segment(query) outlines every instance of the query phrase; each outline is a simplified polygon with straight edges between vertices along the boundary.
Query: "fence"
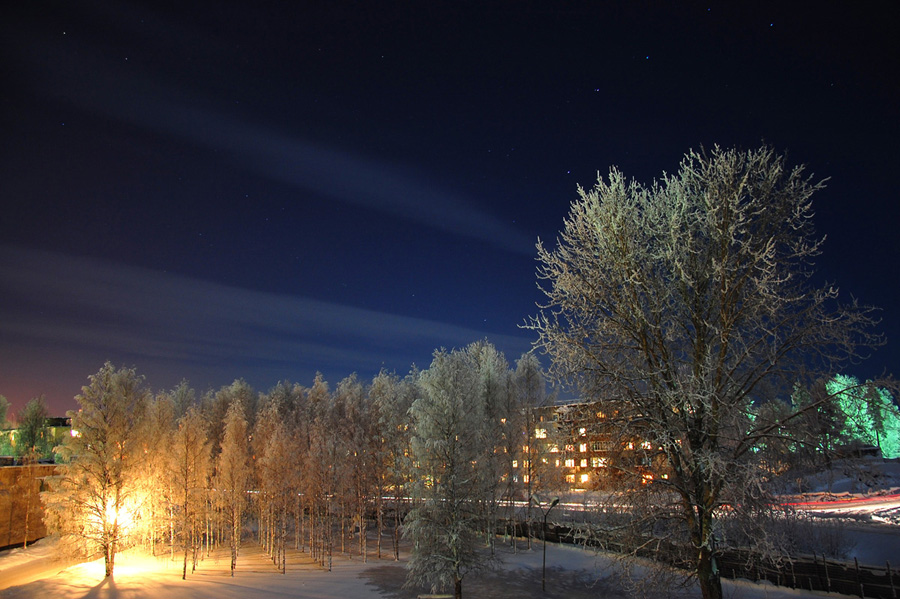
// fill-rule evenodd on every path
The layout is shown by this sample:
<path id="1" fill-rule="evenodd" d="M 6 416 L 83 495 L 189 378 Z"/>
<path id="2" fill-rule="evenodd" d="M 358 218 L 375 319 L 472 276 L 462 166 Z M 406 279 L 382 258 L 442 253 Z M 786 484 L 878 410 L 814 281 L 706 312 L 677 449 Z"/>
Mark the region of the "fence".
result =
<path id="1" fill-rule="evenodd" d="M 853 563 L 828 560 L 821 556 L 786 558 L 779 564 L 765 564 L 753 559 L 748 553 L 735 550 L 725 551 L 718 561 L 720 575 L 732 578 L 746 578 L 752 580 L 767 580 L 777 585 L 816 591 L 836 592 L 840 594 L 881 599 L 897 599 L 900 588 L 900 573 L 887 562 L 885 567 L 866 565 L 860 565 L 855 558 Z"/>
<path id="2" fill-rule="evenodd" d="M 716 560 L 720 576 L 727 578 L 744 578 L 755 582 L 764 580 L 780 586 L 806 590 L 832 592 L 864 598 L 885 599 L 897 599 L 900 592 L 900 572 L 888 562 L 882 567 L 867 565 L 860 565 L 856 559 L 852 562 L 828 561 L 822 556 L 785 557 L 779 560 L 765 560 L 747 551 L 727 548 L 720 550 Z M 611 538 L 602 538 L 592 532 L 574 527 L 548 525 L 544 535 L 548 541 L 592 547 L 612 552 L 625 553 L 630 551 L 623 544 Z M 659 543 L 651 549 L 631 551 L 642 557 L 652 558 L 679 567 L 687 566 L 683 558 L 685 551 L 677 546 Z M 523 526 L 517 525 L 516 530 L 522 530 Z"/>

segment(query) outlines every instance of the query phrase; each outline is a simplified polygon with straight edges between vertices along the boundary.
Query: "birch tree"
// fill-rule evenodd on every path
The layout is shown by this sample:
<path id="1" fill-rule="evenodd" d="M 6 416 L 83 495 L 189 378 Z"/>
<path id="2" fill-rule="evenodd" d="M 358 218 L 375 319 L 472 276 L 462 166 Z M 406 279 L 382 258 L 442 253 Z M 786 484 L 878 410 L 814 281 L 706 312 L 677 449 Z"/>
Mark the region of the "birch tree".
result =
<path id="1" fill-rule="evenodd" d="M 332 523 L 333 509 L 333 501 L 337 487 L 337 472 L 341 455 L 341 441 L 336 437 L 335 432 L 337 426 L 334 399 L 327 383 L 321 373 L 317 374 L 307 396 L 308 431 L 307 456 L 303 465 L 303 488 L 305 507 L 309 517 L 308 540 L 311 556 L 323 566 L 331 559 L 333 539 Z"/>
<path id="2" fill-rule="evenodd" d="M 226 516 L 226 520 L 229 528 L 228 533 L 231 555 L 230 570 L 233 578 L 240 547 L 244 513 L 247 503 L 246 495 L 250 478 L 248 426 L 244 414 L 244 407 L 240 401 L 234 401 L 229 408 L 224 421 L 224 434 L 217 462 L 216 484 L 219 503 Z"/>
<path id="3" fill-rule="evenodd" d="M 142 532 L 150 553 L 155 555 L 159 539 L 167 538 L 174 558 L 175 513 L 173 507 L 177 502 L 175 498 L 176 489 L 173 483 L 171 457 L 170 453 L 172 441 L 177 428 L 175 405 L 171 392 L 161 392 L 148 403 L 145 413 L 142 440 L 142 476 L 135 482 L 139 485 L 136 490 L 145 498 L 142 502 Z"/>
<path id="4" fill-rule="evenodd" d="M 478 462 L 478 474 L 481 487 L 479 495 L 484 513 L 484 531 L 486 539 L 493 549 L 501 499 L 510 499 L 512 484 L 512 465 L 522 441 L 515 423 L 519 416 L 519 409 L 514 403 L 515 396 L 512 389 L 509 365 L 504 355 L 485 339 L 471 344 L 465 350 L 471 362 L 471 366 L 478 381 L 478 397 L 476 401 L 483 411 L 483 418 L 477 425 L 478 448 L 481 452 Z"/>
<path id="5" fill-rule="evenodd" d="M 289 433 L 285 424 L 280 420 L 273 423 L 258 466 L 262 483 L 260 491 L 264 491 L 267 495 L 270 509 L 269 524 L 270 533 L 267 545 L 273 561 L 283 574 L 286 570 L 286 543 L 287 525 L 294 507 L 297 487 L 295 462 L 295 457 Z"/>
<path id="6" fill-rule="evenodd" d="M 511 450 L 516 450 L 520 459 L 521 471 L 520 483 L 524 491 L 524 497 L 527 502 L 526 511 L 526 521 L 530 529 L 533 503 L 531 498 L 545 486 L 551 486 L 550 473 L 555 471 L 554 465 L 549 464 L 548 432 L 550 423 L 542 423 L 536 409 L 549 405 L 550 399 L 546 387 L 546 379 L 538 358 L 531 352 L 522 355 L 516 363 L 516 368 L 512 376 L 513 393 L 515 398 L 516 413 L 512 418 L 510 429 L 518 432 L 517 439 L 520 443 L 508 443 Z M 528 540 L 530 547 L 531 537 L 529 529 Z"/>
<path id="7" fill-rule="evenodd" d="M 80 408 L 68 414 L 72 421 L 73 435 L 66 437 L 60 452 L 66 462 L 54 490 L 46 495 L 47 510 L 50 514 L 49 523 L 65 536 L 75 536 L 86 543 L 82 546 L 90 552 L 95 546 L 104 554 L 105 576 L 113 576 L 116 555 L 126 542 L 129 531 L 137 514 L 136 479 L 141 476 L 142 447 L 141 442 L 142 420 L 149 392 L 143 385 L 143 378 L 133 369 L 125 368 L 117 369 L 108 361 L 96 374 L 89 377 L 89 383 L 76 398 Z"/>
<path id="8" fill-rule="evenodd" d="M 369 389 L 369 398 L 377 418 L 377 429 L 382 436 L 375 452 L 373 475 L 376 481 L 376 513 L 378 533 L 377 558 L 381 559 L 382 537 L 384 522 L 384 496 L 388 494 L 392 497 L 394 521 L 392 538 L 394 559 L 400 561 L 399 548 L 402 504 L 406 501 L 411 474 L 410 451 L 411 431 L 407 414 L 418 393 L 418 373 L 414 370 L 402 380 L 395 374 L 383 370 L 375 376 Z"/>
<path id="9" fill-rule="evenodd" d="M 783 422 L 749 422 L 750 404 L 790 397 L 795 384 L 806 385 L 883 341 L 870 330 L 875 321 L 872 310 L 853 303 L 839 303 L 837 288 L 815 284 L 813 262 L 824 242 L 813 230 L 811 197 L 824 186 L 804 174 L 802 167 L 788 168 L 783 157 L 764 147 L 749 152 L 716 148 L 709 152 L 688 152 L 675 175 L 667 175 L 648 186 L 629 180 L 615 168 L 590 189 L 580 188 L 554 248 L 538 241 L 538 278 L 546 300 L 526 326 L 538 334 L 537 346 L 551 354 L 553 375 L 577 387 L 586 398 L 611 401 L 617 417 L 606 419 L 624 437 L 640 437 L 664 458 L 669 478 L 656 477 L 644 490 L 665 490 L 657 499 L 675 498 L 663 511 L 680 519 L 677 530 L 690 547 L 684 556 L 693 568 L 705 599 L 718 599 L 723 595 L 716 570 L 716 519 L 726 502 L 733 506 L 750 505 L 762 478 L 752 452 Z"/>
<path id="10" fill-rule="evenodd" d="M 205 422 L 197 406 L 191 406 L 179 420 L 171 445 L 170 473 L 179 515 L 179 533 L 181 538 L 183 555 L 183 565 L 182 578 L 186 579 L 188 556 L 192 555 L 192 570 L 196 568 L 198 552 L 202 538 L 206 504 L 207 479 L 210 468 L 210 455 L 211 447 L 208 439 Z"/>
<path id="11" fill-rule="evenodd" d="M 355 373 L 344 379 L 339 383 L 335 393 L 343 408 L 343 422 L 340 431 L 345 443 L 345 475 L 350 491 L 347 501 L 352 506 L 353 520 L 351 528 L 355 525 L 359 532 L 359 550 L 364 562 L 367 561 L 367 509 L 370 503 L 374 503 L 372 495 L 376 485 L 373 476 L 377 471 L 375 464 L 376 439 L 380 439 L 377 428 L 378 420 L 371 406 L 367 392 Z"/>

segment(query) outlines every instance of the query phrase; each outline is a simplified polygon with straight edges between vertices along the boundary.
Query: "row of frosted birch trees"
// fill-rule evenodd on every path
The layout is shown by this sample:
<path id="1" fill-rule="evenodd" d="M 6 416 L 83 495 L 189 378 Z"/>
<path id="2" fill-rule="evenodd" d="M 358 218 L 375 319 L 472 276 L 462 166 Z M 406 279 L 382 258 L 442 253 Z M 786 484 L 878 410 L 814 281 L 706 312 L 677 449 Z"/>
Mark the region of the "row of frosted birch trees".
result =
<path id="1" fill-rule="evenodd" d="M 242 543 L 257 542 L 284 572 L 290 550 L 305 552 L 325 568 L 335 554 L 400 558 L 401 517 L 409 511 L 412 492 L 426 475 L 414 455 L 413 440 L 430 433 L 411 407 L 432 389 L 439 370 L 411 371 L 404 377 L 384 370 L 367 382 L 351 374 L 332 388 L 320 374 L 309 387 L 282 381 L 265 393 L 257 393 L 243 379 L 199 397 L 185 381 L 170 391 L 153 394 L 133 368 L 117 368 L 107 362 L 76 398 L 81 409 L 71 413 L 73 432 L 59 449 L 66 461 L 43 497 L 48 525 L 62 536 L 61 547 L 73 555 L 105 555 L 107 576 L 113 573 L 116 551 L 140 544 L 156 555 L 167 553 L 181 562 L 183 578 L 194 571 L 202 558 L 218 547 L 230 551 L 233 576 Z M 513 476 L 513 462 L 531 463 L 520 454 L 528 449 L 534 408 L 546 402 L 543 374 L 535 357 L 526 353 L 513 369 L 491 344 L 481 340 L 465 349 L 484 363 L 470 362 L 479 385 L 471 397 L 462 398 L 481 419 L 469 420 L 482 444 L 481 455 L 495 456 L 479 469 L 496 506 L 535 480 L 534 475 Z M 442 350 L 435 353 L 435 365 L 448 353 Z"/>

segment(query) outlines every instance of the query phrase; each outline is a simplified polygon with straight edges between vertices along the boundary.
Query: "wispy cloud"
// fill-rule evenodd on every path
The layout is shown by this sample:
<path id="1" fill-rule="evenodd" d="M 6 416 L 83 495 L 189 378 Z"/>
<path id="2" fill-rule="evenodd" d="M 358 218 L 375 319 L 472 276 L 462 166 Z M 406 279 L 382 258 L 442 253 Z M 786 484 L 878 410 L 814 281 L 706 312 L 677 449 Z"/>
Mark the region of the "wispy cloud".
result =
<path id="1" fill-rule="evenodd" d="M 241 289 L 171 274 L 87 258 L 0 246 L 0 311 L 4 316 L 0 323 L 0 380 L 11 381 L 25 372 L 43 372 L 48 379 L 76 364 L 85 369 L 71 385 L 73 396 L 86 377 L 108 359 L 117 364 L 134 364 L 160 387 L 186 377 L 199 385 L 222 384 L 241 376 L 265 388 L 283 378 L 305 379 L 317 370 L 339 377 L 354 371 L 369 377 L 382 367 L 403 372 L 414 362 L 425 368 L 435 347 L 459 347 L 486 336 L 485 332 L 436 321 L 374 311 L 311 299 Z M 490 340 L 514 358 L 528 349 L 527 337 L 490 335 Z"/>
<path id="2" fill-rule="evenodd" d="M 240 112 L 225 112 L 218 100 L 192 94 L 121 60 L 104 55 L 88 43 L 82 42 L 76 49 L 60 46 L 58 40 L 45 39 L 39 44 L 23 40 L 19 45 L 19 61 L 27 65 L 33 84 L 39 91 L 104 118 L 114 118 L 150 132 L 206 149 L 237 167 L 319 197 L 330 197 L 346 203 L 380 211 L 455 235 L 481 240 L 507 251 L 532 255 L 535 239 L 509 222 L 479 206 L 477 200 L 441 186 L 424 173 L 407 166 L 343 150 L 334 145 L 293 135 L 246 119 Z M 41 60 L 49 50 L 55 57 L 53 61 Z"/>

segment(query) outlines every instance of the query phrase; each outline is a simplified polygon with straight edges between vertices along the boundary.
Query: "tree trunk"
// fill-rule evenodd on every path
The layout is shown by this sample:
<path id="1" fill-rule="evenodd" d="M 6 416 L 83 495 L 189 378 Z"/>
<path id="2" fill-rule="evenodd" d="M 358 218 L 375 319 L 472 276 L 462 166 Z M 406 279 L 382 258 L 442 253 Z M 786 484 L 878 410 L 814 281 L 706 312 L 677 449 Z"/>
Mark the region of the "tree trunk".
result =
<path id="1" fill-rule="evenodd" d="M 695 514 L 693 540 L 698 549 L 696 574 L 703 599 L 722 599 L 723 595 L 722 588 L 715 557 L 715 539 L 713 531 L 713 519 L 712 510 L 708 508 L 702 508 Z"/>
<path id="2" fill-rule="evenodd" d="M 707 545 L 703 545 L 700 549 L 698 558 L 697 575 L 699 584 L 703 599 L 722 599 L 723 595 L 721 581 L 715 559 L 713 549 Z"/>
<path id="3" fill-rule="evenodd" d="M 379 488 L 376 498 L 376 513 L 377 521 L 376 525 L 377 529 L 377 559 L 381 560 L 382 556 L 381 552 L 382 548 L 382 536 L 384 528 L 383 513 L 383 496 L 384 492 L 382 488 Z"/>
<path id="4" fill-rule="evenodd" d="M 105 560 L 105 577 L 111 577 L 114 571 L 115 553 L 115 542 L 113 541 L 106 544 L 104 548 Z"/>

